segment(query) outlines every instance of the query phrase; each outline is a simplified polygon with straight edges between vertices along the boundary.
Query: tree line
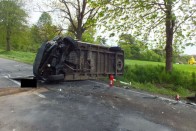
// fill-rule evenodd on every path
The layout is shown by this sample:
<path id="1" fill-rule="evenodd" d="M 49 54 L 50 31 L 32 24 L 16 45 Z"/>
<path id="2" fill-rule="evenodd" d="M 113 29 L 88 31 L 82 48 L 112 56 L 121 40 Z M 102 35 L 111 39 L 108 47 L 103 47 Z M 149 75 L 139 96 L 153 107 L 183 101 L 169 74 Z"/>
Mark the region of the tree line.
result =
<path id="1" fill-rule="evenodd" d="M 156 56 L 156 54 L 165 55 L 166 71 L 172 71 L 172 64 L 174 60 L 175 53 L 179 52 L 179 48 L 183 48 L 183 43 L 186 43 L 187 45 L 194 44 L 194 41 L 196 21 L 195 16 L 196 8 L 194 0 L 185 1 L 173 0 L 119 0 L 78 0 L 74 1 L 70 0 L 49 0 L 47 5 L 51 8 L 52 12 L 58 12 L 63 24 L 66 24 L 65 20 L 69 22 L 69 25 L 67 29 L 60 28 L 52 24 L 51 16 L 46 12 L 43 13 L 37 23 L 33 26 L 29 26 L 26 20 L 27 15 L 28 15 L 17 0 L 2 0 L 0 3 L 0 44 L 8 51 L 12 49 L 28 50 L 35 51 L 39 44 L 53 37 L 58 34 L 59 30 L 66 30 L 66 34 L 70 35 L 79 40 L 95 43 L 101 42 L 105 44 L 105 40 L 103 36 L 95 41 L 93 36 L 97 29 L 104 27 L 105 30 L 114 32 L 109 36 L 115 36 L 115 33 L 120 34 L 119 43 L 120 46 L 125 49 L 125 53 L 127 58 L 147 56 Z M 149 40 L 151 39 L 156 47 L 154 51 L 148 50 L 149 46 Z M 137 54 L 138 50 L 142 50 L 140 55 Z M 131 40 L 130 42 L 126 42 L 127 40 Z M 155 59 L 154 57 L 149 59 Z"/>

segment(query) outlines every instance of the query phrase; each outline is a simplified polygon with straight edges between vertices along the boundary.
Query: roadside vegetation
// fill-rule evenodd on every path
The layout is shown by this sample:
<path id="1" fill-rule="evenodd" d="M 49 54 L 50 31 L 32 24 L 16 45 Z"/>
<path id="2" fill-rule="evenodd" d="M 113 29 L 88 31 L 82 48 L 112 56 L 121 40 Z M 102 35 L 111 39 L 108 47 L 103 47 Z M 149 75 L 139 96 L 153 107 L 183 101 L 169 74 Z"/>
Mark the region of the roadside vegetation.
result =
<path id="1" fill-rule="evenodd" d="M 163 62 L 146 61 L 134 60 L 130 60 L 126 59 L 125 61 L 126 65 L 139 65 L 146 66 L 144 65 L 154 66 L 161 65 L 159 66 L 164 66 L 165 63 Z M 173 64 L 174 68 L 180 71 L 189 72 L 189 73 L 196 72 L 196 65 L 190 65 L 186 63 L 186 62 L 185 60 L 184 64 L 175 63 Z M 190 56 L 189 57 L 190 59 Z"/>
<path id="2" fill-rule="evenodd" d="M 14 60 L 31 64 L 33 63 L 36 53 L 41 44 L 53 38 L 58 35 L 69 36 L 82 41 L 97 44 L 106 45 L 108 37 L 115 37 L 116 32 L 120 33 L 116 42 L 124 51 L 125 57 L 125 65 L 124 76 L 116 79 L 132 83 L 131 87 L 156 93 L 169 95 L 173 95 L 177 93 L 184 97 L 196 92 L 196 65 L 187 65 L 188 59 L 192 56 L 184 55 L 180 55 L 183 53 L 182 49 L 189 45 L 195 45 L 194 41 L 190 41 L 195 34 L 195 20 L 193 16 L 195 16 L 195 12 L 194 0 L 187 1 L 168 0 L 158 1 L 154 0 L 150 1 L 146 0 L 138 0 L 134 1 L 120 0 L 120 4 L 118 0 L 106 1 L 96 1 L 86 0 L 75 2 L 77 1 L 62 1 L 58 0 L 54 3 L 49 3 L 52 5 L 51 8 L 54 12 L 43 12 L 37 22 L 30 24 L 27 20 L 29 14 L 22 5 L 25 5 L 24 1 L 14 0 L 1 0 L 0 5 L 0 57 Z M 51 15 L 56 13 L 55 10 L 59 10 L 62 15 L 58 22 L 64 21 L 55 25 Z M 100 36 L 95 37 L 98 31 L 101 31 Z M 70 12 L 69 10 L 75 8 L 74 12 Z M 106 30 L 101 30 L 103 26 Z M 67 29 L 63 29 L 66 25 Z M 68 23 L 64 22 L 66 19 Z M 154 38 L 151 37 L 153 33 Z M 176 12 L 172 9 L 174 8 Z"/>
<path id="3" fill-rule="evenodd" d="M 162 63 L 154 62 L 138 61 L 134 60 L 132 64 L 132 60 L 127 60 L 126 63 L 124 70 L 124 74 L 123 77 L 118 77 L 117 79 L 128 83 L 132 82 L 132 87 L 143 90 L 151 92 L 156 93 L 167 95 L 174 95 L 178 94 L 181 96 L 186 96 L 194 94 L 195 91 L 196 93 L 196 66 L 192 65 L 175 65 L 173 70 L 170 74 L 165 71 L 165 68 Z"/>
<path id="4" fill-rule="evenodd" d="M 125 62 L 124 75 L 121 77 L 117 77 L 117 82 L 115 82 L 115 85 L 120 86 L 126 86 L 119 83 L 120 80 L 126 82 L 130 83 L 131 81 L 131 85 L 130 88 L 135 88 L 135 89 L 147 91 L 153 93 L 166 95 L 171 96 L 178 94 L 185 97 L 186 96 L 193 95 L 196 90 L 196 66 L 194 65 L 182 64 L 174 64 L 174 68 L 173 72 L 169 73 L 166 73 L 163 62 L 144 61 L 136 60 L 125 60 Z M 30 64 L 33 64 L 36 53 L 29 52 L 15 51 L 5 51 L 1 49 L 0 50 L 0 57 Z"/>
<path id="5" fill-rule="evenodd" d="M 5 51 L 1 49 L 0 50 L 0 57 L 3 58 L 9 59 L 17 61 L 22 62 L 29 64 L 33 64 L 33 62 L 35 58 L 35 55 L 37 54 L 30 52 L 15 51 Z"/>

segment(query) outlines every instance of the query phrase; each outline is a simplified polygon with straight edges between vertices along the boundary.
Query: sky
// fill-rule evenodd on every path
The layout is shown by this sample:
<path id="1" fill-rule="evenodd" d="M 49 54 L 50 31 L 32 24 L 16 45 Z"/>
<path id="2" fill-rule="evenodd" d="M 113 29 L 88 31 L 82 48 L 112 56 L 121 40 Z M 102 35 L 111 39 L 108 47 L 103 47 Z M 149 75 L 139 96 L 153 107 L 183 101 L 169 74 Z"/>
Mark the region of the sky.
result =
<path id="1" fill-rule="evenodd" d="M 43 0 L 41 3 L 39 0 L 33 0 L 29 3 L 31 4 L 27 4 L 27 8 L 29 8 L 28 14 L 29 12 L 29 19 L 28 17 L 29 24 L 36 24 L 36 23 L 41 15 L 42 12 L 39 11 L 38 6 L 39 5 L 40 7 L 43 3 L 42 2 L 47 0 Z M 190 46 L 186 47 L 183 54 L 194 55 L 196 55 L 196 42 L 194 46 Z M 109 41 L 109 43 L 112 43 L 109 45 L 113 46 L 116 46 L 117 45 L 115 41 L 118 38 L 110 38 Z M 47 8 L 43 6 L 42 6 L 44 10 L 47 10 Z M 56 21 L 57 18 L 54 18 L 55 16 L 54 17 L 51 13 L 51 15 L 54 19 Z M 105 33 L 109 34 L 108 32 Z"/>

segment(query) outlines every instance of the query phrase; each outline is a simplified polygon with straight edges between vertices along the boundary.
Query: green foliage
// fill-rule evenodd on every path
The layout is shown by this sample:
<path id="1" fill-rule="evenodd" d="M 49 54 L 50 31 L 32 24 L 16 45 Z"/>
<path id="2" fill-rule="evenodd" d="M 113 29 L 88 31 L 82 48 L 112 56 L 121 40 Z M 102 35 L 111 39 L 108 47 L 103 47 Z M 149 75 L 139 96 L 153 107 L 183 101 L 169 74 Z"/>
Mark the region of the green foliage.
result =
<path id="1" fill-rule="evenodd" d="M 25 20 L 25 15 L 24 17 L 20 16 L 19 12 L 16 12 L 14 15 L 14 12 L 11 13 L 13 13 L 10 17 L 10 21 L 8 24 L 8 25 L 10 32 L 9 34 L 5 33 L 8 31 L 6 27 L 3 22 L 4 20 L 2 19 L 0 23 L 1 32 L 0 33 L 0 43 L 1 47 L 0 48 L 3 49 L 3 47 L 6 47 L 7 41 L 7 36 L 11 37 L 10 38 L 9 43 L 11 43 L 11 49 L 17 51 L 25 51 L 36 52 L 42 43 L 48 40 L 50 40 L 56 36 L 58 32 L 56 31 L 58 30 L 56 26 L 54 25 L 52 25 L 52 20 L 49 14 L 44 12 L 41 16 L 37 23 L 37 25 L 33 25 L 32 27 L 25 26 L 24 23 L 25 21 L 22 21 L 22 19 L 23 18 Z M 22 18 L 15 18 L 15 15 L 18 15 L 17 17 L 22 17 Z M 17 23 L 17 19 L 19 19 L 18 21 L 22 22 L 21 23 Z M 15 3 L 18 8 L 20 7 Z M 17 9 L 21 11 L 23 10 L 21 9 Z M 0 19 L 4 17 L 0 16 Z M 26 14 L 22 14 L 20 15 L 24 15 Z M 12 4 L 12 1 L 8 1 L 11 2 Z M 2 10 L 1 8 L 0 11 Z"/>
<path id="2" fill-rule="evenodd" d="M 164 60 L 163 56 L 157 54 L 152 50 L 146 50 L 141 52 L 140 60 L 152 61 L 161 62 Z"/>
<path id="3" fill-rule="evenodd" d="M 141 65 L 146 66 L 150 65 L 151 66 L 155 66 L 159 65 L 164 66 L 164 63 L 163 62 L 159 62 L 147 61 L 133 60 L 125 60 L 125 63 L 128 65 Z M 177 70 L 189 72 L 191 75 L 192 72 L 196 72 L 196 66 L 185 64 L 174 64 L 174 68 L 178 69 Z"/>
<path id="4" fill-rule="evenodd" d="M 160 53 L 158 49 L 154 50 L 149 50 L 145 44 L 146 43 L 144 43 L 140 41 L 135 39 L 132 35 L 128 34 L 124 34 L 120 36 L 120 39 L 119 43 L 120 47 L 124 50 L 125 56 L 125 58 L 132 59 L 142 60 L 151 61 L 155 61 L 159 62 L 164 61 L 164 58 L 162 54 L 161 53 L 163 52 Z"/>
<path id="5" fill-rule="evenodd" d="M 95 43 L 97 44 L 101 44 L 106 46 L 106 41 L 108 40 L 104 37 L 98 36 L 96 39 Z"/>
<path id="6" fill-rule="evenodd" d="M 32 35 L 34 39 L 34 41 L 38 43 L 42 43 L 51 39 L 55 37 L 58 33 L 58 28 L 54 25 L 52 25 L 52 19 L 51 17 L 47 12 L 43 12 L 39 19 L 37 23 L 37 25 L 33 25 L 32 30 Z"/>
<path id="7" fill-rule="evenodd" d="M 148 83 L 150 83 L 158 87 L 164 88 L 175 91 L 175 92 L 179 92 L 183 93 L 185 90 L 196 91 L 196 83 L 195 85 L 196 79 L 196 68 L 195 66 L 185 65 L 176 65 L 175 64 L 174 69 L 172 72 L 168 73 L 165 70 L 164 63 L 155 62 L 139 61 L 134 61 L 126 60 L 125 63 L 126 63 L 123 77 L 121 79 L 129 82 L 132 81 L 145 84 Z"/>
<path id="8" fill-rule="evenodd" d="M 25 27 L 25 28 L 16 34 L 13 34 L 12 39 L 12 44 L 13 42 L 12 47 L 12 49 L 15 50 L 25 51 L 29 51 L 30 46 L 31 48 L 32 40 L 31 33 L 29 27 Z"/>
<path id="9" fill-rule="evenodd" d="M 92 4 L 90 0 L 77 1 L 71 0 L 62 0 L 64 1 L 59 0 L 59 1 L 51 3 L 56 11 L 57 8 L 61 13 L 62 18 L 68 20 L 71 28 L 71 31 L 69 27 L 68 30 L 68 31 L 72 33 L 78 40 L 82 40 L 82 37 L 83 33 L 90 28 L 95 26 L 98 17 L 99 17 L 98 13 L 99 14 L 100 5 L 98 4 Z M 86 34 L 85 38 L 89 37 L 90 36 Z M 85 41 L 86 39 L 83 38 Z M 88 39 L 87 41 L 89 41 Z"/>
<path id="10" fill-rule="evenodd" d="M 91 43 L 95 43 L 94 35 L 96 32 L 94 28 L 90 28 L 88 29 L 83 33 L 82 37 L 82 41 Z"/>
<path id="11" fill-rule="evenodd" d="M 0 57 L 14 60 L 27 63 L 29 64 L 33 64 L 35 57 L 36 54 L 34 53 L 29 52 L 15 51 L 4 51 L 0 49 Z"/>
<path id="12" fill-rule="evenodd" d="M 191 76 L 190 73 L 182 71 L 176 70 L 174 67 L 174 69 L 171 73 L 167 73 L 165 70 L 165 67 L 160 65 L 154 66 L 148 65 L 142 66 L 144 65 L 126 65 L 125 68 L 123 79 L 127 81 L 133 81 L 141 83 L 149 83 L 160 86 L 160 87 L 169 88 L 170 90 L 177 91 L 182 90 L 178 88 L 182 88 L 187 89 L 192 91 L 196 91 L 195 78 L 195 76 Z"/>
<path id="13" fill-rule="evenodd" d="M 123 34 L 120 36 L 120 40 L 118 44 L 119 44 L 122 49 L 123 49 L 125 54 L 125 58 L 138 59 L 140 59 L 140 53 L 142 48 L 144 48 L 144 46 L 137 41 L 135 39 L 132 35 L 128 34 Z"/>
<path id="14" fill-rule="evenodd" d="M 41 44 L 52 39 L 57 35 L 58 35 L 58 30 L 60 29 L 56 28 L 58 27 L 52 24 L 52 19 L 50 15 L 46 12 L 43 12 L 38 21 L 37 24 L 32 26 L 29 30 L 29 43 L 27 49 L 28 50 L 32 52 L 36 52 L 38 48 L 39 48 Z"/>
<path id="15" fill-rule="evenodd" d="M 87 29 L 85 31 L 82 35 L 82 37 L 81 41 L 91 43 L 99 43 L 95 40 L 94 36 L 96 32 L 95 27 L 91 26 L 93 27 L 90 27 Z M 68 30 L 65 34 L 65 36 L 69 36 L 75 39 L 77 38 L 75 33 L 73 33 L 73 29 L 74 30 L 72 25 L 70 23 L 68 26 Z M 75 21 L 74 23 L 76 23 Z"/>
<path id="16" fill-rule="evenodd" d="M 185 0 L 181 1 L 181 0 L 138 0 L 131 1 L 127 0 L 123 0 L 115 1 L 117 0 L 103 1 L 100 0 L 96 1 L 91 1 L 97 4 L 102 4 L 102 15 L 100 15 L 100 18 L 102 25 L 106 27 L 106 29 L 110 31 L 113 30 L 120 33 L 125 33 L 130 32 L 133 37 L 139 38 L 145 41 L 153 41 L 152 44 L 158 48 L 161 46 L 165 48 L 166 44 L 167 44 L 166 52 L 170 55 L 166 58 L 167 64 L 167 71 L 172 71 L 172 62 L 168 59 L 172 59 L 172 55 L 173 51 L 179 52 L 184 47 L 183 43 L 190 43 L 194 42 L 193 37 L 196 35 L 195 28 L 193 28 L 195 23 L 195 14 L 196 8 L 194 0 L 188 2 Z M 166 41 L 166 39 L 171 39 L 170 41 Z M 168 31 L 164 30 L 168 28 Z"/>
<path id="17" fill-rule="evenodd" d="M 51 25 L 52 23 L 52 19 L 49 13 L 45 12 L 43 12 L 39 19 L 37 23 L 37 26 L 40 28 L 46 25 Z"/>
<path id="18" fill-rule="evenodd" d="M 124 51 L 124 57 L 128 59 L 132 58 L 131 49 L 131 45 L 129 44 L 121 44 L 120 46 Z"/>
<path id="19" fill-rule="evenodd" d="M 6 50 L 9 51 L 11 50 L 11 44 L 15 44 L 13 42 L 13 39 L 14 35 L 23 31 L 25 27 L 26 19 L 27 15 L 26 13 L 21 7 L 17 0 L 12 0 L 6 1 L 8 0 L 4 0 L 0 1 L 0 29 L 3 35 L 2 36 L 1 41 L 5 47 L 6 44 Z"/>
<path id="20" fill-rule="evenodd" d="M 188 90 L 181 87 L 178 87 L 176 91 L 173 90 L 169 88 L 158 87 L 155 85 L 151 83 L 144 83 L 132 82 L 132 86 L 131 87 L 133 88 L 142 90 L 150 92 L 155 93 L 172 96 L 176 96 L 174 95 L 179 94 L 182 98 L 183 96 L 185 97 L 190 95 L 190 91 L 188 91 Z"/>

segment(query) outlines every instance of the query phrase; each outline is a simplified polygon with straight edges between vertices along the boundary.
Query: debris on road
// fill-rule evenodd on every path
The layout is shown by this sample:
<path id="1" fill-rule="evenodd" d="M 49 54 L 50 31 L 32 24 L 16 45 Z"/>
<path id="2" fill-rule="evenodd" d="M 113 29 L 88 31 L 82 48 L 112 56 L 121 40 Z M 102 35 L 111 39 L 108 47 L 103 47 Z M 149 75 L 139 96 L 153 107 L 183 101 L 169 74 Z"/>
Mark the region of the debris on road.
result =
<path id="1" fill-rule="evenodd" d="M 178 101 L 180 100 L 180 97 L 178 93 L 175 98 L 177 102 Z"/>

